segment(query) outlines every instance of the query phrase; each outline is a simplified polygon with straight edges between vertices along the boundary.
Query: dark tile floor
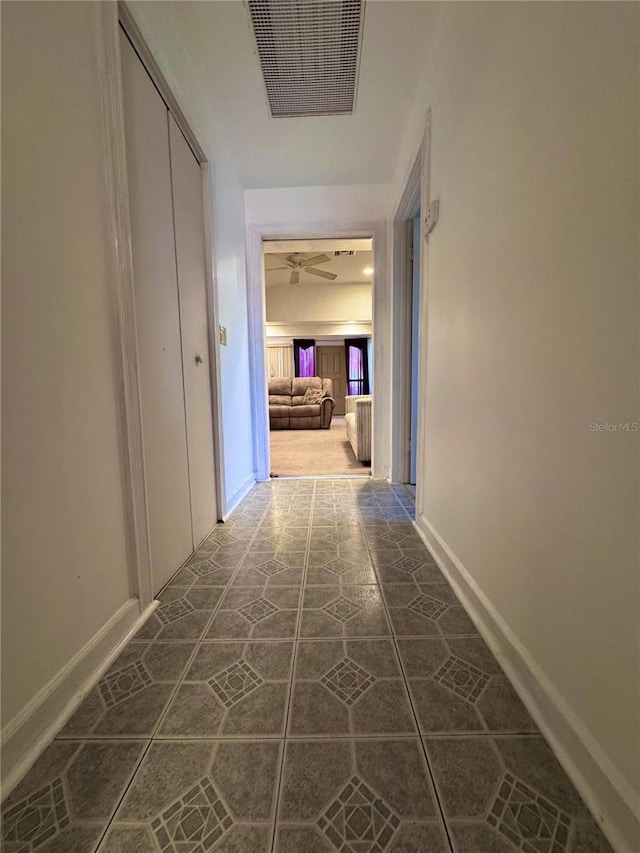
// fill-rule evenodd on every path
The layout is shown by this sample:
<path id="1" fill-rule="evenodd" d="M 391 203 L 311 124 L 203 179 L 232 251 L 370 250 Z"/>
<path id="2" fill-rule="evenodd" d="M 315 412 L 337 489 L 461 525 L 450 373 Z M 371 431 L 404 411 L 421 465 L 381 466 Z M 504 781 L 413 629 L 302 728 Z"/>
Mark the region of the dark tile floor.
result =
<path id="1" fill-rule="evenodd" d="M 219 526 L 160 595 L 161 604 L 2 807 L 4 852 L 90 853 L 204 853 L 210 851 L 313 853 L 324 851 L 458 853 L 602 853 L 611 849 L 413 528 L 411 495 L 407 490 L 369 480 L 284 480 L 257 485 L 228 522 Z"/>

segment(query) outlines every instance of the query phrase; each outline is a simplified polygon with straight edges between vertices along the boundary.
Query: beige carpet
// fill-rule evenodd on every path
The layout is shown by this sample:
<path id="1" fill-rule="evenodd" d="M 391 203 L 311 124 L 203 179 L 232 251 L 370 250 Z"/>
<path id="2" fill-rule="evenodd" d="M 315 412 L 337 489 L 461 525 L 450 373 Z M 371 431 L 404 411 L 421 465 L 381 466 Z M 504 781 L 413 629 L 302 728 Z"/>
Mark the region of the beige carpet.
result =
<path id="1" fill-rule="evenodd" d="M 344 416 L 334 416 L 330 429 L 292 430 L 276 430 L 270 432 L 271 464 L 271 476 L 348 475 L 369 475 L 371 470 L 369 465 L 364 465 L 356 459 L 346 435 Z"/>

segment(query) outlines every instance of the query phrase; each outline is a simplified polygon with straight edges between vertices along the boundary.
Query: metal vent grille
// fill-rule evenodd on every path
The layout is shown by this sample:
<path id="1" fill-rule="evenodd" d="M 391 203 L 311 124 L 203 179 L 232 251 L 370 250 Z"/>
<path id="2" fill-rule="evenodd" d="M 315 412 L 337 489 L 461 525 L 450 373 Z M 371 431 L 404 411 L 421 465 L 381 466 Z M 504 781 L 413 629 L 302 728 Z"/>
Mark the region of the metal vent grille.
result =
<path id="1" fill-rule="evenodd" d="M 306 116 L 352 113 L 354 109 L 358 72 L 364 0 L 247 0 L 272 117 Z"/>

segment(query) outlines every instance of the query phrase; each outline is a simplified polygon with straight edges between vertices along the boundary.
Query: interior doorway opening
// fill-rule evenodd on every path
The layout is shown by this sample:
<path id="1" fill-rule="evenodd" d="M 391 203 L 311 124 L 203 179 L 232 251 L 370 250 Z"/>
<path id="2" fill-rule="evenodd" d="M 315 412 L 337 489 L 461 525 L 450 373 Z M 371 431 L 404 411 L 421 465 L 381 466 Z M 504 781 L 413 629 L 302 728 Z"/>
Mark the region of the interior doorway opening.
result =
<path id="1" fill-rule="evenodd" d="M 421 362 L 425 344 L 421 337 L 423 320 L 426 315 L 422 291 L 424 252 L 421 224 L 421 212 L 423 204 L 423 181 L 424 145 L 418 153 L 394 218 L 393 271 L 393 391 L 392 454 L 391 477 L 393 482 L 406 485 L 415 497 L 420 477 L 420 441 L 422 388 L 424 378 Z"/>
<path id="2" fill-rule="evenodd" d="M 371 476 L 371 380 L 373 369 L 372 299 L 374 271 L 372 237 L 346 239 L 263 240 L 264 326 L 270 477 L 325 476 Z"/>

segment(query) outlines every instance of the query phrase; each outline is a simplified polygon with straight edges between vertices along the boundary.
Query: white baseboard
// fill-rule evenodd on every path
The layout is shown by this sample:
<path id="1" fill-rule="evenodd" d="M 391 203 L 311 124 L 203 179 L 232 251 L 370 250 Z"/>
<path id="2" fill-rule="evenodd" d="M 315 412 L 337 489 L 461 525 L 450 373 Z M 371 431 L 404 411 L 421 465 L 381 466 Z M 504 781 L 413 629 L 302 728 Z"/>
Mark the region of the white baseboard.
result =
<path id="1" fill-rule="evenodd" d="M 233 495 L 227 502 L 222 520 L 226 521 L 251 489 L 256 482 L 256 477 L 255 472 L 251 472 L 247 477 Z"/>
<path id="2" fill-rule="evenodd" d="M 637 799 L 630 785 L 620 774 L 576 713 L 566 702 L 553 684 L 513 633 L 468 571 L 424 516 L 417 516 L 415 527 L 462 603 L 560 762 L 615 850 L 624 853 L 640 850 L 640 822 Z"/>
<path id="3" fill-rule="evenodd" d="M 31 700 L 1 731 L 1 762 L 2 776 L 0 801 L 4 800 L 72 715 L 85 697 L 89 693 L 129 640 L 138 630 L 159 603 L 155 600 L 141 613 L 138 598 L 130 598 L 63 668 Z"/>

